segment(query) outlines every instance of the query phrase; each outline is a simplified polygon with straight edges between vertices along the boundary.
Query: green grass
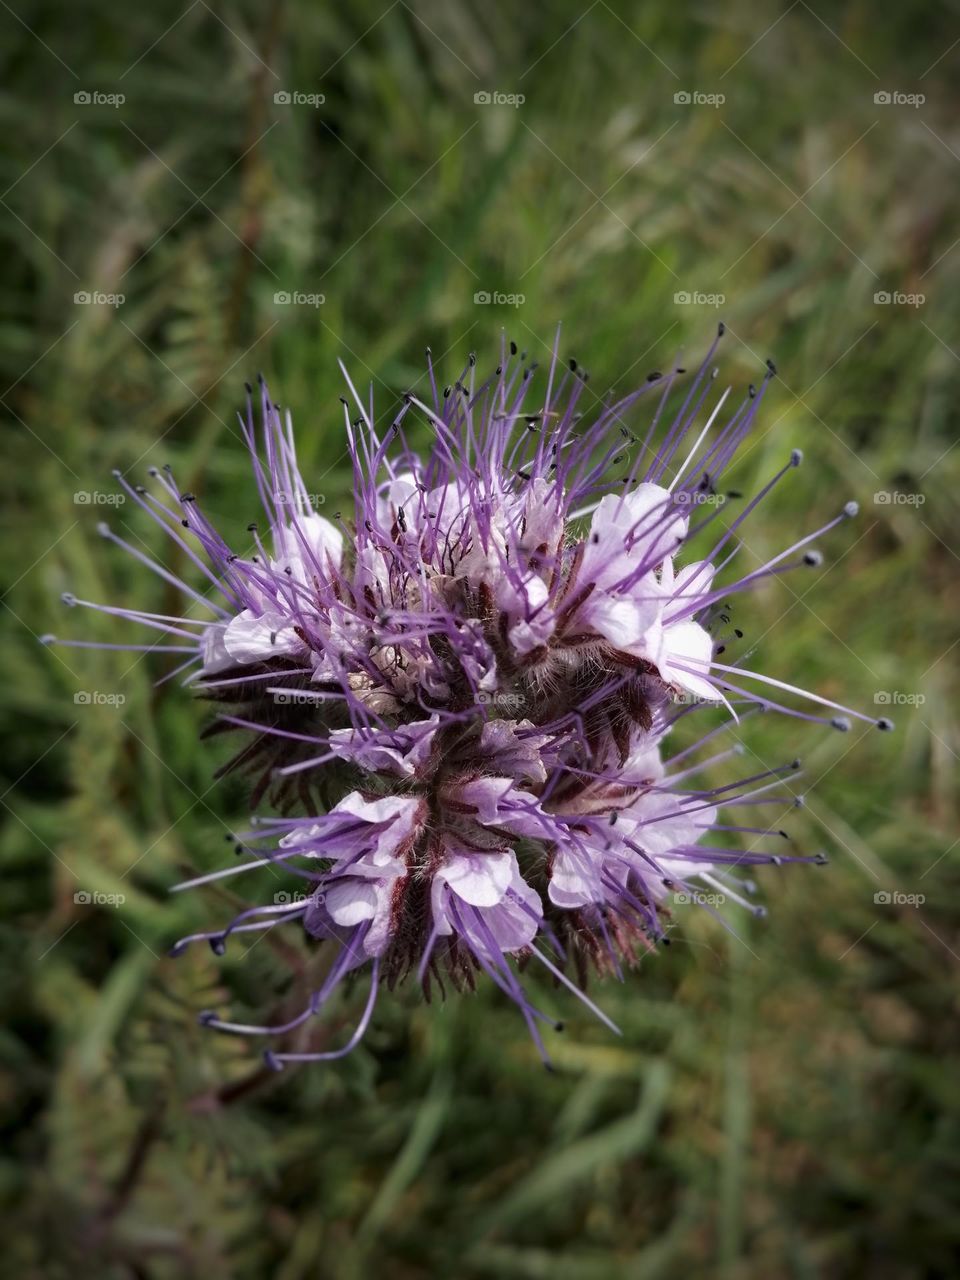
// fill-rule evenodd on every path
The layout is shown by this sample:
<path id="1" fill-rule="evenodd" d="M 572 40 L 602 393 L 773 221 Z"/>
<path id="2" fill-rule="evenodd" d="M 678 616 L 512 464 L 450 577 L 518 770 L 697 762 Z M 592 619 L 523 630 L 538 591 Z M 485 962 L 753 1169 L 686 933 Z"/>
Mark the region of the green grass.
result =
<path id="1" fill-rule="evenodd" d="M 90 0 L 79 8 L 12 3 L 5 22 L 0 225 L 7 267 L 2 321 L 4 452 L 3 1062 L 1 1179 L 10 1274 L 176 1277 L 622 1277 L 922 1277 L 947 1274 L 957 1247 L 957 728 L 958 290 L 956 51 L 947 7 L 807 6 L 556 5 L 549 11 L 492 3 L 116 5 Z M 195 745 L 204 712 L 171 683 L 155 688 L 162 660 L 38 646 L 45 631 L 116 639 L 113 626 L 63 610 L 59 593 L 166 608 L 169 594 L 95 536 L 100 518 L 155 547 L 152 531 L 129 509 L 75 504 L 76 491 L 112 492 L 109 470 L 166 462 L 238 533 L 253 515 L 254 497 L 233 423 L 245 380 L 261 368 L 299 425 L 304 466 L 332 511 L 346 496 L 337 356 L 387 411 L 420 377 L 427 343 L 454 379 L 470 349 L 494 359 L 501 329 L 543 361 L 563 320 L 563 349 L 589 367 L 596 396 L 706 347 L 720 313 L 728 325 L 721 375 L 740 388 L 774 355 L 781 371 L 736 476 L 747 493 L 801 446 L 807 461 L 752 522 L 745 557 L 760 561 L 857 498 L 862 514 L 826 538 L 823 570 L 766 588 L 737 610 L 758 667 L 869 710 L 879 689 L 926 698 L 894 709 L 899 732 L 832 734 L 770 716 L 743 730 L 750 763 L 803 755 L 811 788 L 790 829 L 800 846 L 830 851 L 831 867 L 762 872 L 767 922 L 732 917 L 738 937 L 688 911 L 670 949 L 599 994 L 626 1033 L 621 1041 L 546 989 L 568 1022 L 546 1077 L 519 1019 L 494 992 L 425 1009 L 412 991 L 382 1004 L 366 1044 L 344 1064 L 264 1079 L 251 1047 L 197 1028 L 195 1012 L 212 1005 L 258 1016 L 301 998 L 311 958 L 294 937 L 225 956 L 164 957 L 173 938 L 230 912 L 228 893 L 167 894 L 183 873 L 224 860 L 223 827 L 243 820 L 243 788 L 209 781 L 218 755 Z M 123 708 L 76 706 L 78 688 L 125 696 Z M 325 94 L 323 107 L 274 105 L 277 89 Z M 119 308 L 73 305 L 78 289 L 125 295 Z M 127 95 L 122 107 L 73 104 L 78 89 Z M 521 107 L 474 105 L 479 89 L 526 95 Z M 77 890 L 125 894 L 120 908 L 77 905 Z M 322 307 L 275 305 L 277 290 L 324 294 Z M 874 104 L 879 89 L 926 95 L 922 107 Z M 925 294 L 923 306 L 874 305 L 877 290 Z M 725 94 L 722 107 L 674 104 L 677 90 Z M 877 906 L 878 890 L 924 894 L 922 906 Z M 674 303 L 681 290 L 726 295 L 722 308 Z M 477 290 L 525 295 L 521 306 L 474 305 Z M 923 506 L 874 502 L 886 490 L 923 494 Z M 337 1026 L 355 1015 L 355 997 L 332 1010 Z"/>

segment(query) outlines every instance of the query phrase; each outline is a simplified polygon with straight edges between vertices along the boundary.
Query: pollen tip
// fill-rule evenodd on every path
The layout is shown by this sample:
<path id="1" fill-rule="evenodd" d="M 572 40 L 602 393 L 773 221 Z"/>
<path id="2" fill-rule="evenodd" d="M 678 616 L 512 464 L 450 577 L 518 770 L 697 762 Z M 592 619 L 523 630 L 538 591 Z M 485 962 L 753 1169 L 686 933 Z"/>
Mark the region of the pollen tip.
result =
<path id="1" fill-rule="evenodd" d="M 767 907 L 761 904 L 758 904 L 750 908 L 753 915 L 756 919 L 765 919 L 768 915 L 768 911 Z"/>
<path id="2" fill-rule="evenodd" d="M 52 633 L 47 633 L 39 637 L 39 643 L 45 647 L 56 643 L 57 639 L 56 635 Z"/>
<path id="3" fill-rule="evenodd" d="M 829 859 L 826 853 L 820 850 L 815 856 L 813 860 L 815 865 L 822 866 L 829 864 Z"/>
<path id="4" fill-rule="evenodd" d="M 893 731 L 895 727 L 894 721 L 886 717 L 882 717 L 876 721 L 877 728 L 885 732 Z"/>
<path id="5" fill-rule="evenodd" d="M 118 479 L 122 479 L 122 471 L 118 468 L 112 468 L 111 473 L 112 477 Z"/>
<path id="6" fill-rule="evenodd" d="M 224 956 L 226 949 L 226 943 L 222 936 L 209 938 L 209 944 L 214 954 L 218 956 Z"/>
<path id="7" fill-rule="evenodd" d="M 720 337 L 724 336 L 726 329 L 726 325 L 724 321 L 719 321 L 717 331 L 717 336 Z"/>
<path id="8" fill-rule="evenodd" d="M 77 597 L 72 592 L 66 591 L 61 594 L 61 602 L 68 607 L 74 607 L 77 603 Z"/>
<path id="9" fill-rule="evenodd" d="M 804 795 L 799 795 L 793 798 L 793 807 L 796 809 L 800 809 L 804 807 L 806 802 Z"/>
<path id="10" fill-rule="evenodd" d="M 97 533 L 102 537 L 109 538 L 111 534 L 110 526 L 105 522 L 98 522 L 96 529 Z"/>
<path id="11" fill-rule="evenodd" d="M 801 759 L 799 757 L 792 759 L 790 769 L 797 770 L 801 768 L 802 763 Z"/>
<path id="12" fill-rule="evenodd" d="M 823 562 L 823 555 L 818 549 L 813 549 L 806 552 L 803 557 L 803 563 L 809 567 L 819 567 Z"/>
<path id="13" fill-rule="evenodd" d="M 803 460 L 803 451 L 799 449 L 793 449 L 791 453 L 790 460 L 792 466 L 796 467 L 800 466 Z"/>
<path id="14" fill-rule="evenodd" d="M 767 357 L 766 366 L 768 371 L 771 376 L 777 376 L 777 367 L 773 359 Z"/>
<path id="15" fill-rule="evenodd" d="M 200 1012 L 197 1016 L 197 1021 L 200 1026 L 208 1026 L 213 1022 L 219 1020 L 216 1011 L 208 1009 Z"/>
<path id="16" fill-rule="evenodd" d="M 833 717 L 830 722 L 833 728 L 841 732 L 848 732 L 851 726 L 849 718 L 845 717 Z"/>
<path id="17" fill-rule="evenodd" d="M 857 515 L 859 511 L 859 503 L 855 501 L 850 501 L 843 507 L 843 513 L 846 517 L 851 518 Z"/>
<path id="18" fill-rule="evenodd" d="M 263 1060 L 266 1067 L 272 1071 L 279 1072 L 284 1069 L 284 1064 L 273 1050 L 267 1049 L 263 1055 Z"/>

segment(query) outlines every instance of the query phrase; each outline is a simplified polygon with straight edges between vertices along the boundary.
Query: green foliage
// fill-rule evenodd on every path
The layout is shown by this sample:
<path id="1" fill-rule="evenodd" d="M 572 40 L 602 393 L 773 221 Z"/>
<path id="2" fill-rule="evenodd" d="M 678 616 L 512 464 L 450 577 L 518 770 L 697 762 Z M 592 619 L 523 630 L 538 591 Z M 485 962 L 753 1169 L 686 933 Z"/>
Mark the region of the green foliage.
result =
<path id="1" fill-rule="evenodd" d="M 954 36 L 945 10 L 791 7 L 558 4 L 547 10 L 468 0 L 126 6 L 91 0 L 78 7 L 17 3 L 4 13 L 0 232 L 8 267 L 1 324 L 5 426 L 2 929 L 5 1272 L 20 1277 L 410 1277 L 881 1277 L 944 1276 L 957 1252 L 957 854 L 956 594 L 958 333 Z M 38 646 L 45 631 L 121 640 L 119 626 L 61 609 L 60 592 L 169 611 L 173 593 L 95 536 L 101 518 L 146 550 L 159 541 L 135 511 L 73 500 L 75 492 L 112 493 L 109 471 L 166 462 L 239 537 L 255 504 L 234 422 L 244 380 L 261 368 L 298 423 L 304 466 L 331 511 L 348 495 L 336 357 L 387 413 L 422 376 L 425 344 L 455 378 L 469 350 L 493 356 L 501 328 L 543 362 L 563 319 L 563 349 L 589 367 L 597 397 L 707 344 L 718 311 L 673 301 L 679 291 L 726 295 L 723 376 L 742 387 L 774 353 L 781 373 L 737 472 L 747 493 L 801 446 L 807 461 L 749 526 L 743 562 L 758 563 L 856 498 L 862 515 L 829 537 L 823 569 L 768 586 L 735 615 L 760 668 L 866 709 L 882 689 L 926 699 L 894 708 L 898 735 L 836 734 L 766 716 L 741 733 L 751 767 L 803 754 L 811 793 L 788 825 L 798 846 L 832 852 L 829 869 L 765 870 L 758 878 L 771 915 L 762 927 L 732 913 L 735 936 L 688 908 L 668 951 L 595 994 L 625 1030 L 619 1041 L 559 993 L 541 993 L 568 1021 L 545 1077 L 516 1014 L 493 992 L 425 1008 L 412 990 L 382 1003 L 367 1042 L 348 1062 L 273 1078 L 248 1044 L 197 1027 L 203 1007 L 268 1021 L 302 1005 L 315 961 L 296 937 L 167 959 L 174 938 L 232 913 L 232 889 L 170 896 L 171 884 L 230 857 L 222 833 L 245 818 L 242 787 L 210 781 L 221 751 L 196 746 L 205 711 L 179 691 L 166 658 Z M 346 1036 L 363 993 L 350 993 L 329 1012 L 331 1044 Z M 922 107 L 874 104 L 878 89 L 925 93 Z M 125 295 L 120 307 L 73 304 L 78 290 Z M 673 102 L 679 90 L 725 94 L 722 107 Z M 922 306 L 874 304 L 878 290 L 926 295 Z M 479 90 L 526 96 L 521 107 L 474 104 Z M 73 103 L 79 90 L 125 94 L 122 106 Z M 477 291 L 525 295 L 523 305 L 474 305 Z M 75 704 L 78 689 L 125 697 L 123 706 Z M 325 295 L 321 306 L 275 304 L 276 291 Z M 323 106 L 274 103 L 278 91 L 325 95 Z M 874 903 L 876 892 L 924 894 L 922 906 Z M 875 502 L 878 490 L 923 495 L 924 505 Z"/>

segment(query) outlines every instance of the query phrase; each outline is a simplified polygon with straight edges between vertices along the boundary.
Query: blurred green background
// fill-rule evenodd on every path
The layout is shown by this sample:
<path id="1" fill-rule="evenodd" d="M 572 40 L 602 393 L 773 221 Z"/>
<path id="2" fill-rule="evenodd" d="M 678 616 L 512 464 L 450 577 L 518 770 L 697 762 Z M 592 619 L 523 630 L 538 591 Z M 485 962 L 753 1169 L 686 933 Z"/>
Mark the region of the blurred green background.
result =
<path id="1" fill-rule="evenodd" d="M 958 1088 L 957 602 L 960 360 L 956 10 L 945 4 L 748 5 L 557 3 L 546 9 L 472 0 L 359 3 L 11 3 L 2 5 L 3 526 L 2 1121 L 3 1273 L 20 1277 L 502 1277 L 592 1280 L 657 1277 L 941 1277 L 952 1273 L 960 1242 Z M 774 355 L 780 371 L 736 475 L 747 492 L 802 446 L 807 462 L 753 519 L 745 555 L 757 563 L 857 498 L 862 514 L 826 538 L 823 569 L 765 587 L 736 611 L 757 667 L 870 711 L 886 696 L 896 736 L 855 726 L 846 736 L 769 716 L 742 731 L 750 768 L 803 754 L 808 805 L 789 820 L 798 846 L 831 852 L 830 868 L 762 869 L 763 924 L 730 910 L 737 937 L 692 908 L 681 916 L 673 947 L 598 993 L 626 1034 L 618 1041 L 570 1000 L 542 994 L 568 1021 L 547 1076 L 520 1020 L 495 992 L 425 1008 L 411 989 L 382 1004 L 364 1046 L 344 1063 L 264 1078 L 253 1045 L 197 1028 L 195 1013 L 210 1005 L 258 1020 L 301 996 L 310 957 L 295 932 L 218 960 L 204 947 L 172 961 L 165 950 L 179 934 L 228 918 L 235 899 L 223 889 L 169 897 L 177 878 L 225 861 L 224 829 L 244 821 L 243 786 L 210 783 L 220 753 L 196 745 L 207 712 L 163 676 L 169 659 L 40 647 L 45 631 L 121 640 L 120 629 L 61 608 L 60 592 L 166 610 L 172 594 L 95 535 L 104 517 L 138 545 L 158 546 L 145 517 L 107 502 L 115 465 L 137 479 L 166 460 L 239 540 L 256 506 L 234 423 L 244 381 L 261 368 L 295 417 L 309 484 L 334 505 L 346 494 L 338 355 L 386 414 L 419 378 L 428 342 L 453 381 L 470 349 L 493 364 L 502 328 L 541 361 L 562 319 L 562 350 L 590 368 L 596 396 L 705 349 L 720 315 L 728 322 L 721 375 L 739 389 Z M 355 1017 L 359 991 L 330 1010 L 333 1037 Z"/>

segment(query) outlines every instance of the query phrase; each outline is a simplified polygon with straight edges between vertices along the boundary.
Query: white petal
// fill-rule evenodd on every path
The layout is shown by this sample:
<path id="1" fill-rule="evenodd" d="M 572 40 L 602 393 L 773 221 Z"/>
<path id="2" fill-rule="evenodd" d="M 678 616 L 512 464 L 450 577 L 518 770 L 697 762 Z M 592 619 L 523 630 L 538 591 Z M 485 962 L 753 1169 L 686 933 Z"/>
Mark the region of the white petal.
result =
<path id="1" fill-rule="evenodd" d="M 513 853 L 456 854 L 448 857 L 444 865 L 437 873 L 437 879 L 443 879 L 463 902 L 479 907 L 492 907 L 500 902 L 511 882 L 516 864 Z"/>
<path id="2" fill-rule="evenodd" d="M 674 683 L 695 696 L 710 701 L 721 701 L 721 695 L 713 685 L 704 678 L 710 669 L 713 647 L 712 637 L 696 622 L 688 621 L 666 627 L 664 633 L 664 658 L 660 665 L 661 675 L 670 682 Z M 681 662 L 701 675 L 678 669 L 674 666 L 674 662 Z"/>
<path id="3" fill-rule="evenodd" d="M 563 909 L 572 909 L 602 901 L 605 896 L 596 869 L 589 860 L 587 854 L 580 850 L 570 851 L 561 851 L 557 854 L 552 867 L 548 892 L 551 901 Z"/>
<path id="4" fill-rule="evenodd" d="M 690 597 L 704 595 L 710 592 L 716 572 L 716 567 L 708 561 L 697 561 L 686 566 L 680 570 L 673 585 L 673 592 L 674 598 L 683 595 Z M 684 603 L 691 604 L 690 599 Z"/>
<path id="5" fill-rule="evenodd" d="M 345 879 L 326 890 L 324 904 L 327 911 L 334 922 L 344 927 L 350 927 L 374 918 L 377 910 L 378 898 L 375 886 L 367 881 L 356 879 Z"/>
<path id="6" fill-rule="evenodd" d="M 331 521 L 316 513 L 311 513 L 306 516 L 298 518 L 297 522 L 306 542 L 320 566 L 326 570 L 328 560 L 337 568 L 341 566 L 343 547 L 343 534 Z M 308 560 L 308 568 L 313 569 Z"/>
<path id="7" fill-rule="evenodd" d="M 292 655 L 303 651 L 305 646 L 284 617 L 277 613 L 267 612 L 258 617 L 246 609 L 227 625 L 223 638 L 224 647 L 234 661 L 244 664 L 259 662 L 278 655 Z"/>
<path id="8" fill-rule="evenodd" d="M 502 953 L 515 952 L 529 945 L 535 937 L 542 917 L 543 907 L 539 895 L 520 877 L 519 871 L 510 886 L 510 892 L 499 905 L 484 912 L 484 921 Z"/>
<path id="9" fill-rule="evenodd" d="M 225 626 L 219 622 L 206 627 L 202 634 L 200 644 L 202 660 L 202 670 L 204 674 L 208 675 L 217 673 L 233 665 L 234 661 L 226 648 L 224 641 Z"/>

